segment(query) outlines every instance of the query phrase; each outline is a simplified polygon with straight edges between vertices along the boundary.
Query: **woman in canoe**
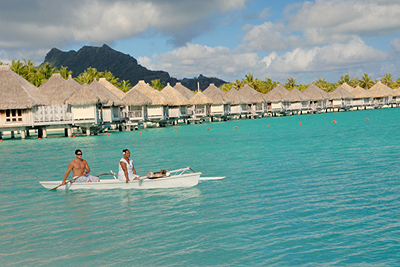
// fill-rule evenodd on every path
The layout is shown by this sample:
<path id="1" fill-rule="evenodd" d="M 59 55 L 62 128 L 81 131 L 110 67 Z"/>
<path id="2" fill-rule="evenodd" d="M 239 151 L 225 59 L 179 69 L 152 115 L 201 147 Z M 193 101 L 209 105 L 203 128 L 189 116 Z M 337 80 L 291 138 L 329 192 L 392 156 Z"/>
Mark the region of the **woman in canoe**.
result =
<path id="1" fill-rule="evenodd" d="M 140 176 L 136 174 L 136 171 L 134 167 L 132 159 L 130 157 L 130 152 L 128 149 L 124 149 L 123 152 L 124 157 L 120 160 L 119 165 L 118 179 L 121 181 L 125 181 L 127 183 L 134 180 L 138 180 Z"/>

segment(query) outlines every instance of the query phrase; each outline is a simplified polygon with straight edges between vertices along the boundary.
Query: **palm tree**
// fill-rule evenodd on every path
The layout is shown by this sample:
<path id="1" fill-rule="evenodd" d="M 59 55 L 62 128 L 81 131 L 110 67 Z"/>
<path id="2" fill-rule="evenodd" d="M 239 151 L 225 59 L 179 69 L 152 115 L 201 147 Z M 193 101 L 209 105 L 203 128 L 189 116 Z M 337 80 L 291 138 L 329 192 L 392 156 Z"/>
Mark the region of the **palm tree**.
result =
<path id="1" fill-rule="evenodd" d="M 323 78 L 317 78 L 319 79 L 313 82 L 313 83 L 320 88 L 328 92 L 333 91 L 335 89 L 335 85 L 330 83 L 331 82 L 327 81 Z"/>
<path id="2" fill-rule="evenodd" d="M 153 88 L 159 91 L 161 91 L 165 86 L 165 82 L 161 82 L 161 80 L 160 79 L 156 79 L 151 81 L 152 85 Z"/>
<path id="3" fill-rule="evenodd" d="M 115 85 L 119 83 L 118 82 L 119 78 L 117 78 L 110 72 L 106 70 L 104 72 L 104 79 L 105 77 L 107 81 Z"/>
<path id="4" fill-rule="evenodd" d="M 120 89 L 124 92 L 128 92 L 132 87 L 129 81 L 130 80 L 121 80 L 123 81 L 117 84 Z"/>
<path id="5" fill-rule="evenodd" d="M 12 60 L 12 62 L 11 69 L 16 73 L 21 76 L 23 76 L 24 72 L 24 65 L 19 59 L 18 61 Z"/>
<path id="6" fill-rule="evenodd" d="M 342 75 L 338 81 L 338 84 L 341 85 L 344 83 L 346 83 L 350 85 L 351 81 L 351 78 L 349 74 L 345 74 L 343 77 Z"/>
<path id="7" fill-rule="evenodd" d="M 299 84 L 298 89 L 298 90 L 302 92 L 303 91 L 309 87 L 309 85 L 305 84 Z"/>
<path id="8" fill-rule="evenodd" d="M 86 72 L 84 72 L 80 74 L 79 74 L 77 78 L 74 79 L 81 84 L 91 84 L 89 83 L 93 82 L 94 78 L 90 76 L 90 74 L 89 73 L 85 71 Z"/>
<path id="9" fill-rule="evenodd" d="M 244 84 L 243 80 L 236 80 L 236 81 L 232 83 L 232 86 L 236 88 L 236 89 L 240 89 L 245 83 Z"/>
<path id="10" fill-rule="evenodd" d="M 232 87 L 233 89 L 233 83 L 224 83 L 226 84 L 222 84 L 220 87 L 221 90 L 225 92 L 229 91 Z"/>
<path id="11" fill-rule="evenodd" d="M 48 80 L 56 70 L 56 68 L 52 68 L 50 64 L 51 63 L 46 62 L 46 63 L 40 66 L 39 68 L 39 72 L 43 75 L 45 80 Z"/>
<path id="12" fill-rule="evenodd" d="M 296 81 L 292 76 L 291 78 L 289 78 L 287 79 L 285 84 L 284 85 L 286 89 L 291 90 L 298 85 Z"/>
<path id="13" fill-rule="evenodd" d="M 364 73 L 364 77 L 363 75 L 359 80 L 359 86 L 367 90 L 372 87 L 375 83 L 375 82 L 371 77 L 371 76 L 366 73 Z"/>
<path id="14" fill-rule="evenodd" d="M 394 84 L 393 86 L 396 88 L 400 88 L 400 78 L 398 78 Z"/>
<path id="15" fill-rule="evenodd" d="M 392 88 L 393 90 L 394 88 L 394 83 L 392 79 L 393 79 L 393 75 L 389 73 L 385 73 L 383 77 L 382 75 L 381 82 L 381 83 L 387 85 L 387 86 Z"/>
<path id="16" fill-rule="evenodd" d="M 68 79 L 69 75 L 71 75 L 74 73 L 68 69 L 68 67 L 61 66 L 61 69 L 59 71 L 55 71 L 57 72 L 61 74 L 61 75 L 64 79 Z"/>

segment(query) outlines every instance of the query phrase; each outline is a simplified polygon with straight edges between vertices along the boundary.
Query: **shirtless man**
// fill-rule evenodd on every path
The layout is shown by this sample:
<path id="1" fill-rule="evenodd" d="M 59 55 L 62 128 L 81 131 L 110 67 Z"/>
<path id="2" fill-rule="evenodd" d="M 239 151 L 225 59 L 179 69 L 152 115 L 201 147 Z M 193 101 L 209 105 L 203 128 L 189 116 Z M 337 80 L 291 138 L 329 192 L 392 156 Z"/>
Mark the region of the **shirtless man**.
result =
<path id="1" fill-rule="evenodd" d="M 75 151 L 75 153 L 76 159 L 73 160 L 69 163 L 68 168 L 63 179 L 62 184 L 63 186 L 66 182 L 66 180 L 72 170 L 73 174 L 73 178 L 80 177 L 75 180 L 75 182 L 100 182 L 99 178 L 95 176 L 89 175 L 87 174 L 90 172 L 90 168 L 87 162 L 87 161 L 82 159 L 82 151 L 79 149 Z"/>

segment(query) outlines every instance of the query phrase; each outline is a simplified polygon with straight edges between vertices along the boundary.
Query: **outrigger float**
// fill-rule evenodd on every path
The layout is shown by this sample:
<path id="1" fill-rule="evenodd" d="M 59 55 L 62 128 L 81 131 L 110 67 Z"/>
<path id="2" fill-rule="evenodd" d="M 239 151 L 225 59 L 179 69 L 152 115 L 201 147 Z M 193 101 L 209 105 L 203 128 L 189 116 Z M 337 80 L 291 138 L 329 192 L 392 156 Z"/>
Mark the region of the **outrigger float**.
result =
<path id="1" fill-rule="evenodd" d="M 39 183 L 44 187 L 51 190 L 62 189 L 102 189 L 145 189 L 170 188 L 195 187 L 201 180 L 218 180 L 226 178 L 226 176 L 212 177 L 201 177 L 202 173 L 193 171 L 190 167 L 176 169 L 178 170 L 168 171 L 170 176 L 165 176 L 158 178 L 141 177 L 137 180 L 131 181 L 128 183 L 118 180 L 114 172 L 99 174 L 98 177 L 104 175 L 113 175 L 114 179 L 103 179 L 99 182 L 94 182 L 74 183 L 75 179 L 68 180 L 65 185 L 61 185 L 61 181 L 40 181 Z"/>

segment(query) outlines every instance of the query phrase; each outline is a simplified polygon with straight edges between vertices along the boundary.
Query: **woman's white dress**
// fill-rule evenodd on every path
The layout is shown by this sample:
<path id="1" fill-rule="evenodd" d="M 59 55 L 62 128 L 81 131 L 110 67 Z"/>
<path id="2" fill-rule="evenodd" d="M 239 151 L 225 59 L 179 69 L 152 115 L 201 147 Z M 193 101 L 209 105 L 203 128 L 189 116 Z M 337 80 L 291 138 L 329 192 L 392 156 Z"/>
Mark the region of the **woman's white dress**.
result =
<path id="1" fill-rule="evenodd" d="M 129 180 L 131 181 L 135 178 L 140 176 L 133 173 L 133 162 L 131 158 L 129 158 L 128 162 L 124 157 L 119 161 L 125 163 L 127 167 L 128 175 Z M 122 168 L 121 164 L 119 164 L 119 166 L 118 179 L 121 181 L 126 181 L 126 179 L 124 171 Z"/>

